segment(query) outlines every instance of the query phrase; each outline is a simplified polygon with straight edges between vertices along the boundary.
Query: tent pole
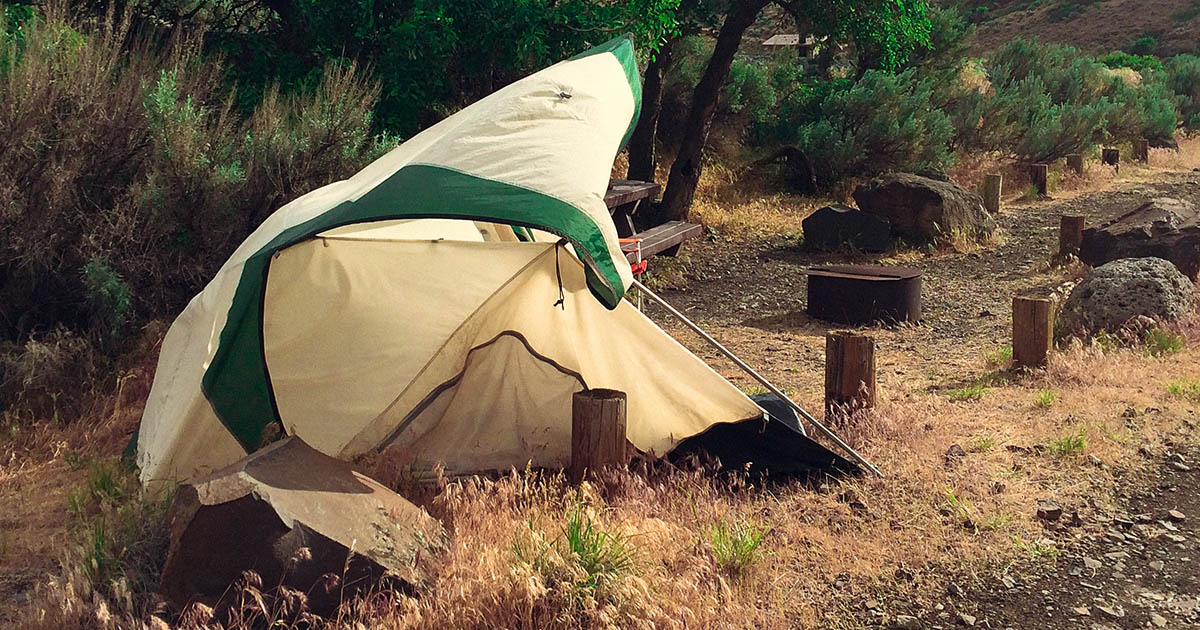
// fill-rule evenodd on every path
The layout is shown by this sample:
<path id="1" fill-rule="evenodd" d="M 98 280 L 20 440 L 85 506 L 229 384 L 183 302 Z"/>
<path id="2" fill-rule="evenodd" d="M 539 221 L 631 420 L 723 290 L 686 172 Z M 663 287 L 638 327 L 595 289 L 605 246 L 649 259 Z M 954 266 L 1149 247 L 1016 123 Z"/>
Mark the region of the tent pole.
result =
<path id="1" fill-rule="evenodd" d="M 782 400 L 862 465 L 881 478 L 885 477 L 877 468 L 811 415 L 770 382 L 710 335 L 659 296 L 649 289 L 635 278 L 632 284 L 652 301 L 658 304 L 696 333 L 772 393 Z"/>

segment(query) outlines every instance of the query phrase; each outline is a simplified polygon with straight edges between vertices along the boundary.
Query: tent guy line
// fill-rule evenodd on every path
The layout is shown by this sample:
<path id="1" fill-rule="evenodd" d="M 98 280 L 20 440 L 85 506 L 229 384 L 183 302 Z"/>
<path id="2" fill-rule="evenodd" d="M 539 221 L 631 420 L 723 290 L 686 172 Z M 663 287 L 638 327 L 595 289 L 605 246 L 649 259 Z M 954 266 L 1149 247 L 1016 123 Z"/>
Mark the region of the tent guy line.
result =
<path id="1" fill-rule="evenodd" d="M 665 309 L 725 356 L 818 429 L 842 449 L 870 471 L 881 478 L 886 477 L 881 471 L 821 423 L 778 388 L 678 310 L 635 278 L 631 284 L 653 301 Z"/>

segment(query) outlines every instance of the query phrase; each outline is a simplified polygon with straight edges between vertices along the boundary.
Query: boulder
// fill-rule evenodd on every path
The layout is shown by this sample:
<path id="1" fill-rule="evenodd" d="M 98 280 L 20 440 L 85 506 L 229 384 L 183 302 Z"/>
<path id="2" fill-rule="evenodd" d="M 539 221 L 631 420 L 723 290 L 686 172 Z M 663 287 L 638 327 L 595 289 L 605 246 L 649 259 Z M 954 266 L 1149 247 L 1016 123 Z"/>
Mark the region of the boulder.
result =
<path id="1" fill-rule="evenodd" d="M 446 535 L 440 523 L 416 506 L 371 479 L 352 470 L 349 464 L 320 453 L 294 436 L 275 443 L 210 476 L 179 487 L 169 515 L 170 545 L 161 580 L 161 593 L 178 611 L 191 602 L 202 602 L 219 610 L 232 603 L 235 583 L 265 591 L 306 594 L 306 609 L 318 615 L 334 612 L 341 598 L 369 589 L 395 588 L 411 592 L 425 586 L 434 554 L 444 547 Z"/>
<path id="2" fill-rule="evenodd" d="M 843 245 L 849 245 L 868 252 L 881 252 L 885 250 L 890 239 L 891 225 L 886 217 L 866 212 L 840 204 L 834 204 L 820 209 L 802 221 L 805 245 L 822 250 L 837 250 Z"/>
<path id="3" fill-rule="evenodd" d="M 1195 280 L 1200 269 L 1200 211 L 1193 203 L 1171 198 L 1157 198 L 1103 225 L 1083 230 L 1079 258 L 1086 263 L 1095 267 L 1121 258 L 1159 257 L 1170 261 L 1186 276 Z"/>
<path id="4" fill-rule="evenodd" d="M 1142 317 L 1176 320 L 1192 310 L 1195 298 L 1195 285 L 1165 259 L 1151 257 L 1122 259 L 1110 262 L 1094 269 L 1071 292 L 1058 319 L 1060 331 L 1063 335 L 1089 335 L 1104 330 L 1115 333 L 1132 320 Z"/>
<path id="5" fill-rule="evenodd" d="M 894 234 L 912 239 L 923 240 L 960 233 L 978 236 L 992 234 L 997 224 L 984 207 L 981 196 L 951 182 L 940 181 L 912 174 L 894 173 L 876 178 L 858 186 L 852 195 L 861 210 L 888 218 Z"/>

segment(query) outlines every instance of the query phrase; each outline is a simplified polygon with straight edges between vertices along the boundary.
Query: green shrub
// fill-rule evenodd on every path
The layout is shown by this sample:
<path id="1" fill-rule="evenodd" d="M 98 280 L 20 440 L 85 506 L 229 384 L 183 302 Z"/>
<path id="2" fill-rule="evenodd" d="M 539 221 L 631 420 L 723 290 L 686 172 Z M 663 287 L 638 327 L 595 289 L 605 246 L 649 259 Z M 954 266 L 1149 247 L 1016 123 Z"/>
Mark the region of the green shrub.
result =
<path id="1" fill-rule="evenodd" d="M 1035 396 L 1034 403 L 1036 407 L 1043 408 L 1048 408 L 1052 406 L 1057 402 L 1059 395 L 1052 390 L 1042 390 Z"/>
<path id="2" fill-rule="evenodd" d="M 1111 69 L 1122 68 L 1129 68 L 1139 72 L 1147 69 L 1162 70 L 1163 66 L 1162 62 L 1155 56 L 1147 54 L 1143 55 L 1135 54 L 1129 54 L 1122 51 L 1115 51 L 1102 56 L 1096 60 Z"/>
<path id="3" fill-rule="evenodd" d="M 920 77 L 913 69 L 894 75 L 879 71 L 869 71 L 858 81 L 852 84 L 834 87 L 815 99 L 811 105 L 816 114 L 795 128 L 795 140 L 808 155 L 817 170 L 818 182 L 826 186 L 844 177 L 870 175 L 890 170 L 933 172 L 943 170 L 950 162 L 949 145 L 953 131 L 948 115 L 929 106 L 933 91 L 931 80 Z"/>
<path id="4" fill-rule="evenodd" d="M 1158 42 L 1156 38 L 1152 36 L 1143 36 L 1134 41 L 1130 48 L 1134 55 L 1149 56 L 1154 54 L 1158 48 Z"/>
<path id="5" fill-rule="evenodd" d="M 124 331 L 144 319 L 173 315 L 198 292 L 242 239 L 272 211 L 303 193 L 349 175 L 396 142 L 394 138 L 372 136 L 370 116 L 380 91 L 351 64 L 331 64 L 315 75 L 308 87 L 286 94 L 271 88 L 247 117 L 234 110 L 221 63 L 201 55 L 197 41 L 181 41 L 174 47 L 130 34 L 130 24 L 112 19 L 81 23 L 51 7 L 43 18 L 24 22 L 19 39 L 7 28 L 0 33 L 0 126 L 6 130 L 6 141 L 0 144 L 0 266 L 0 338 L 22 343 L 31 333 L 63 326 L 94 338 L 96 347 L 110 354 L 119 350 Z"/>
<path id="6" fill-rule="evenodd" d="M 1182 122 L 1190 129 L 1200 129 L 1200 57 L 1189 55 L 1179 55 L 1168 59 L 1164 65 L 1170 90 L 1174 93 Z"/>

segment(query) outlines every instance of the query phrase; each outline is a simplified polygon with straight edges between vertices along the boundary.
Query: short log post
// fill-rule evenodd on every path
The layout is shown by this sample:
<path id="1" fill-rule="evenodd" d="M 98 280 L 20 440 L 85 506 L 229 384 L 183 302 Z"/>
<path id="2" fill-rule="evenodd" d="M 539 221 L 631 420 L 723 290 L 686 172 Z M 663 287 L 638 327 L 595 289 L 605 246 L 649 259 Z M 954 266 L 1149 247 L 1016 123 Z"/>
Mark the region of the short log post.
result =
<path id="1" fill-rule="evenodd" d="M 875 374 L 874 341 L 872 337 L 845 331 L 833 331 L 826 334 L 825 397 L 825 415 L 826 419 L 844 418 L 857 410 L 874 407 L 876 400 L 876 381 Z"/>
<path id="2" fill-rule="evenodd" d="M 1048 195 L 1048 164 L 1030 164 L 1030 175 L 1031 183 L 1035 188 L 1038 195 L 1043 197 Z"/>
<path id="3" fill-rule="evenodd" d="M 1003 179 L 1001 174 L 986 174 L 984 182 L 983 198 L 985 208 L 990 214 L 995 215 L 999 213 L 1002 193 L 1002 181 Z"/>
<path id="4" fill-rule="evenodd" d="M 624 466 L 628 464 L 628 452 L 626 446 L 626 414 L 627 398 L 625 392 L 608 389 L 591 389 L 577 392 L 572 397 L 572 418 L 570 479 L 573 484 L 581 482 L 588 471 L 597 471 L 606 466 Z"/>
<path id="5" fill-rule="evenodd" d="M 1059 256 L 1078 255 L 1082 242 L 1082 233 L 1085 221 L 1085 217 L 1076 215 L 1061 215 L 1060 220 L 1059 249 Z"/>
<path id="6" fill-rule="evenodd" d="M 1012 307 L 1012 355 L 1014 367 L 1035 368 L 1045 366 L 1052 345 L 1054 318 L 1051 299 L 1046 298 L 1014 297 Z"/>
<path id="7" fill-rule="evenodd" d="M 1119 149 L 1113 148 L 1106 148 L 1102 150 L 1102 161 L 1104 164 L 1113 166 L 1119 172 L 1120 160 L 1120 153 Z"/>
<path id="8" fill-rule="evenodd" d="M 1077 174 L 1083 174 L 1083 155 L 1077 153 L 1075 154 L 1068 154 L 1066 157 L 1066 164 L 1068 169 L 1075 172 Z"/>
<path id="9" fill-rule="evenodd" d="M 1145 139 L 1136 139 L 1132 141 L 1133 160 L 1145 163 L 1148 162 L 1149 148 L 1149 142 Z"/>

